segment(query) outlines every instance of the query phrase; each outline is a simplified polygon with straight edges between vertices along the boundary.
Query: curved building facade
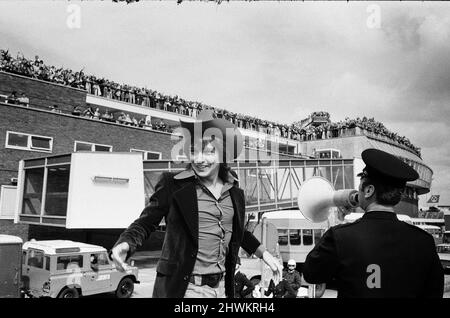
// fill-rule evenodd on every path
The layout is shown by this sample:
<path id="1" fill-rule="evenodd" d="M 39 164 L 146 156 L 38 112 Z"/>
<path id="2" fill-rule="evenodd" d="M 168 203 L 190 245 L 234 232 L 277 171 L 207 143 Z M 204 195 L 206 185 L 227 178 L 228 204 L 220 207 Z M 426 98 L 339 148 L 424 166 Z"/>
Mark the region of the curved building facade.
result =
<path id="1" fill-rule="evenodd" d="M 372 148 L 383 150 L 400 158 L 414 168 L 419 173 L 419 179 L 413 182 L 408 182 L 402 197 L 401 201 L 396 207 L 396 212 L 414 217 L 418 217 L 418 196 L 429 192 L 431 187 L 433 171 L 415 152 L 386 138 L 361 129 L 357 127 L 352 129 L 348 129 L 345 135 L 333 138 L 310 140 L 301 142 L 300 148 L 303 153 L 309 156 L 315 156 L 325 150 L 335 149 L 342 158 L 354 158 L 355 162 L 359 162 L 362 170 L 364 164 L 361 158 L 361 154 L 365 149 Z M 359 184 L 355 182 L 355 185 Z"/>

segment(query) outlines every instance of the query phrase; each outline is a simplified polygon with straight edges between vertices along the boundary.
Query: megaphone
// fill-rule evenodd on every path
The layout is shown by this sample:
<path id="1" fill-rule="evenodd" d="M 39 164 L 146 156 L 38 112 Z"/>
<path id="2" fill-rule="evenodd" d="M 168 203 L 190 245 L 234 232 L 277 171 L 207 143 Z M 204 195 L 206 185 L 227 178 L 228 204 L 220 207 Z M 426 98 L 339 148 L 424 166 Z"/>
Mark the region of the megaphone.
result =
<path id="1" fill-rule="evenodd" d="M 313 222 L 317 223 L 326 221 L 331 213 L 333 207 L 341 207 L 350 208 L 358 206 L 358 191 L 353 189 L 341 190 L 335 190 L 331 183 L 326 179 L 322 177 L 312 177 L 304 182 L 301 186 L 298 193 L 298 206 L 304 217 Z"/>

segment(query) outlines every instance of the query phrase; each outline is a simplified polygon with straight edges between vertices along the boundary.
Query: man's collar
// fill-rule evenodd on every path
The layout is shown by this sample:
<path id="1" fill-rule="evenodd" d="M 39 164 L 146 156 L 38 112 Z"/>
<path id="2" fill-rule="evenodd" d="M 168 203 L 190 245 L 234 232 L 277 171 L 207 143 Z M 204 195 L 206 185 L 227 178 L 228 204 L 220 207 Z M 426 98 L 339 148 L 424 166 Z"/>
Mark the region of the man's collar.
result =
<path id="1" fill-rule="evenodd" d="M 385 219 L 396 220 L 398 219 L 396 213 L 385 211 L 371 211 L 363 214 L 363 219 Z"/>
<path id="2" fill-rule="evenodd" d="M 366 213 L 368 212 L 377 211 L 390 212 L 395 213 L 394 207 L 392 206 L 387 206 L 375 203 L 371 203 L 366 209 Z"/>
<path id="3" fill-rule="evenodd" d="M 190 178 L 197 178 L 197 176 L 194 171 L 193 169 L 186 169 L 174 176 L 174 179 L 178 180 L 182 180 Z M 235 182 L 239 182 L 239 180 L 235 174 L 234 172 L 230 171 L 228 173 L 228 180 L 224 181 L 232 184 Z"/>

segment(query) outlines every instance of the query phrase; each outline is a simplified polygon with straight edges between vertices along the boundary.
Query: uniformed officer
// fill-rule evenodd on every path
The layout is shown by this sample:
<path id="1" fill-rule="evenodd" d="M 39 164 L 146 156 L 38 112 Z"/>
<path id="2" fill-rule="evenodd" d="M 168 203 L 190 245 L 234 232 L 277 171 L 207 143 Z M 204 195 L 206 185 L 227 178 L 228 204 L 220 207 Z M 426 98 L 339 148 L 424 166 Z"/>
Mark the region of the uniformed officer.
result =
<path id="1" fill-rule="evenodd" d="M 310 283 L 328 283 L 334 279 L 338 289 L 338 297 L 443 297 L 444 273 L 435 249 L 435 244 L 432 236 L 418 227 L 398 220 L 393 208 L 401 200 L 401 193 L 408 181 L 415 181 L 419 177 L 416 171 L 397 157 L 376 149 L 368 149 L 362 152 L 362 158 L 366 165 L 362 173 L 358 174 L 360 181 L 358 197 L 360 207 L 366 212 L 362 218 L 352 223 L 331 227 L 323 236 L 319 242 L 306 258 L 303 271 L 304 279 Z"/>

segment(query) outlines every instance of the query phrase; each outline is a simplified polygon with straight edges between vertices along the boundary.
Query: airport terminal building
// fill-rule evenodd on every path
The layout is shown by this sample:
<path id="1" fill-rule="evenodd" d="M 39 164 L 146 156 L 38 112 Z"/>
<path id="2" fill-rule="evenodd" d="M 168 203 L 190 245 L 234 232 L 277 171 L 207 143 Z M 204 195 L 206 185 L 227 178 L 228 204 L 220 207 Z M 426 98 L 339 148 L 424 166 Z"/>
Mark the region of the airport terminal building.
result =
<path id="1" fill-rule="evenodd" d="M 179 124 L 179 120 L 194 121 L 194 117 L 185 114 L 113 99 L 89 93 L 85 90 L 0 71 L 0 226 L 2 234 L 18 235 L 24 239 L 69 239 L 111 247 L 120 233 L 129 224 L 121 224 L 110 227 L 91 227 L 88 220 L 78 222 L 76 228 L 68 220 L 67 203 L 72 153 L 89 151 L 96 152 L 140 153 L 142 157 L 143 185 L 143 202 L 152 194 L 158 176 L 164 171 L 178 171 L 184 168 L 186 156 L 180 155 L 177 162 L 171 162 L 171 149 L 180 139 L 172 132 Z M 387 138 L 378 136 L 358 127 L 351 128 L 332 136 L 316 136 L 312 138 L 292 138 L 269 134 L 256 128 L 252 129 L 241 129 L 245 142 L 244 151 L 232 167 L 238 172 L 240 183 L 246 194 L 247 212 L 254 213 L 284 209 L 295 208 L 297 192 L 302 182 L 312 176 L 320 175 L 330 181 L 336 189 L 352 189 L 358 186 L 357 174 L 364 166 L 359 154 L 366 148 L 377 148 L 395 154 L 413 166 L 419 173 L 420 179 L 407 185 L 402 201 L 396 208 L 399 213 L 415 217 L 418 212 L 418 196 L 430 191 L 433 172 L 423 161 L 417 153 Z M 27 106 L 6 102 L 12 91 L 25 93 L 29 100 Z M 146 118 L 148 124 L 135 125 L 111 119 L 120 117 L 124 113 L 137 118 Z M 313 114 L 303 122 L 305 129 L 330 120 Z M 83 111 L 90 108 L 112 115 L 109 119 L 82 115 Z M 164 233 L 160 231 L 155 233 L 160 238 L 144 248 L 158 249 Z M 114 202 L 118 197 L 105 195 L 97 201 Z M 137 216 L 141 211 L 129 211 Z M 164 129 L 157 125 L 164 121 Z M 81 114 L 73 111 L 77 108 L 81 110 Z M 19 175 L 20 163 L 23 174 Z M 52 201 L 51 196 L 58 198 Z"/>

